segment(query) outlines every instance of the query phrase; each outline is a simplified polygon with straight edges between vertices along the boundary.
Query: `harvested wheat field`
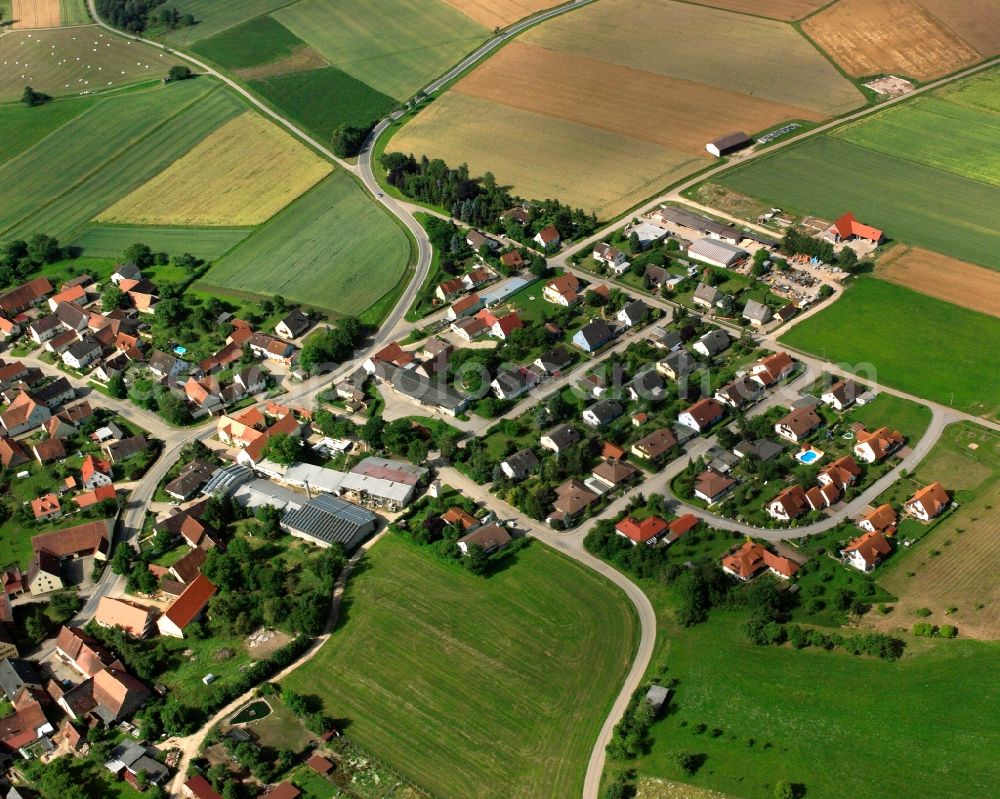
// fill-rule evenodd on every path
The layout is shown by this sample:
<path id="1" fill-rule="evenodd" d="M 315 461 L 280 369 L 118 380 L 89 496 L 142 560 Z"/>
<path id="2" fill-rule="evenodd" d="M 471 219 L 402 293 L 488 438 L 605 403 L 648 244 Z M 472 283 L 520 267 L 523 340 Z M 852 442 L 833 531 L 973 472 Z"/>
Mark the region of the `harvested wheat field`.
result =
<path id="1" fill-rule="evenodd" d="M 333 166 L 314 154 L 278 127 L 253 112 L 246 112 L 221 127 L 151 180 L 97 216 L 99 222 L 157 225 L 224 226 L 256 225 L 264 222 L 331 172 Z"/>
<path id="2" fill-rule="evenodd" d="M 770 101 L 803 108 L 825 115 L 837 115 L 862 106 L 865 100 L 859 90 L 790 25 L 778 21 L 743 15 L 688 3 L 659 0 L 603 0 L 528 30 L 519 40 L 567 54 L 585 56 L 648 73 L 700 83 Z M 614 106 L 613 94 L 604 104 Z"/>
<path id="3" fill-rule="evenodd" d="M 1000 434 L 969 423 L 948 427 L 941 440 L 917 471 L 921 479 L 939 479 L 954 493 L 960 508 L 922 539 L 893 558 L 879 581 L 885 588 L 899 597 L 895 612 L 881 619 L 870 613 L 866 617 L 885 629 L 920 621 L 914 611 L 925 606 L 933 612 L 927 621 L 937 624 L 955 624 L 961 636 L 986 639 L 1000 639 L 1000 582 L 996 578 L 1000 563 L 1000 516 L 994 509 L 1000 505 Z"/>
<path id="4" fill-rule="evenodd" d="M 762 7 L 760 0 L 688 0 L 695 4 L 784 21 L 798 20 L 827 4 L 830 0 L 770 0 Z"/>
<path id="5" fill-rule="evenodd" d="M 59 27 L 61 23 L 60 10 L 60 0 L 13 0 L 12 5 L 11 18 L 13 20 L 12 29 L 52 28 Z"/>
<path id="6" fill-rule="evenodd" d="M 514 43 L 453 87 L 455 92 L 591 126 L 696 155 L 703 153 L 705 143 L 721 132 L 742 128 L 751 131 L 761 130 L 789 118 L 821 119 L 821 115 L 803 108 L 775 103 L 720 88 L 645 72 L 583 56 L 553 51 L 527 44 Z"/>
<path id="7" fill-rule="evenodd" d="M 918 248 L 902 246 L 894 249 L 879 261 L 876 270 L 877 277 L 965 308 L 1000 318 L 1000 271 L 962 261 L 934 252 Z"/>
<path id="8" fill-rule="evenodd" d="M 467 162 L 474 175 L 490 171 L 524 197 L 533 198 L 556 197 L 606 218 L 612 218 L 704 166 L 705 159 L 592 127 L 514 108 L 503 108 L 499 114 L 494 104 L 462 94 L 448 93 L 423 110 L 416 120 L 406 125 L 392 140 L 388 149 L 441 158 L 452 164 Z M 530 156 L 525 146 L 525 131 L 530 131 Z"/>
<path id="9" fill-rule="evenodd" d="M 802 27 L 847 73 L 857 77 L 886 73 L 898 74 L 919 80 L 928 80 L 945 75 L 981 60 L 982 56 L 975 48 L 951 31 L 944 22 L 924 9 L 917 0 L 840 0 L 836 4 L 805 21 Z"/>
<path id="10" fill-rule="evenodd" d="M 498 27 L 503 28 L 522 19 L 559 4 L 559 0 L 445 0 L 446 3 L 467 16 L 490 30 Z"/>
<path id="11" fill-rule="evenodd" d="M 985 56 L 1000 54 L 1000 12 L 996 0 L 919 0 L 921 6 L 943 23 L 942 24 Z"/>

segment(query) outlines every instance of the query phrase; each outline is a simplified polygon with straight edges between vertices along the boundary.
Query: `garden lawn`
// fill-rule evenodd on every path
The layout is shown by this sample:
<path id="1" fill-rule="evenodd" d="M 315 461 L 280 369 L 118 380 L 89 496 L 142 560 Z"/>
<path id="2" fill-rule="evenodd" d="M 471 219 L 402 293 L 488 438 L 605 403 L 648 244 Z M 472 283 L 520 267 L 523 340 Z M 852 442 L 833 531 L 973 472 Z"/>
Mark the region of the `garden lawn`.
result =
<path id="1" fill-rule="evenodd" d="M 728 172 L 717 181 L 735 190 L 799 214 L 814 214 L 832 220 L 849 210 L 866 223 L 884 230 L 887 237 L 997 269 L 996 251 L 1000 250 L 1000 229 L 996 224 L 995 208 L 1000 207 L 1000 187 L 956 175 L 900 157 L 884 154 L 826 135 L 813 138 Z"/>
<path id="2" fill-rule="evenodd" d="M 273 16 L 337 67 L 362 82 L 398 100 L 403 100 L 443 73 L 488 37 L 488 31 L 441 0 L 370 0 L 364 4 L 364 13 L 359 13 L 357 4 L 351 0 L 301 0 L 275 11 Z"/>
<path id="3" fill-rule="evenodd" d="M 535 542 L 516 553 L 512 563 L 488 579 L 475 577 L 390 535 L 373 548 L 350 581 L 341 625 L 318 655 L 284 681 L 293 691 L 323 696 L 327 714 L 347 721 L 347 735 L 433 795 L 472 798 L 501 796 L 544 797 L 580 795 L 590 750 L 631 660 L 638 636 L 631 608 L 624 596 L 590 571 Z"/>
<path id="4" fill-rule="evenodd" d="M 394 287 L 407 267 L 410 249 L 406 235 L 387 214 L 371 203 L 362 190 L 346 175 L 335 172 L 278 214 L 217 263 L 203 278 L 204 285 L 234 292 L 247 292 L 271 296 L 279 294 L 292 301 L 327 310 L 338 315 L 358 315 Z"/>
<path id="5" fill-rule="evenodd" d="M 874 401 L 863 406 L 857 406 L 846 415 L 849 421 L 862 423 L 871 431 L 883 426 L 900 431 L 907 439 L 911 446 L 921 438 L 930 423 L 932 414 L 927 406 L 883 392 Z"/>
<path id="6" fill-rule="evenodd" d="M 276 75 L 248 82 L 252 89 L 322 140 L 328 141 L 334 129 L 341 124 L 363 127 L 369 125 L 392 109 L 397 104 L 393 98 L 335 67 L 324 67 L 298 72 Z"/>
<path id="7" fill-rule="evenodd" d="M 83 248 L 85 255 L 101 258 L 121 258 L 123 251 L 133 243 L 146 243 L 154 252 L 166 252 L 172 256 L 187 252 L 199 258 L 213 260 L 222 256 L 249 235 L 253 228 L 246 227 L 193 227 L 145 226 L 91 224 L 72 243 Z"/>
<path id="8" fill-rule="evenodd" d="M 874 278 L 863 277 L 825 310 L 795 325 L 780 338 L 783 344 L 815 354 L 824 353 L 832 361 L 845 365 L 848 371 L 876 374 L 879 381 L 911 393 L 970 413 L 993 417 L 1000 409 L 1000 373 L 995 366 L 1000 360 L 1000 326 L 993 317 L 967 310 Z"/>
<path id="9" fill-rule="evenodd" d="M 895 664 L 837 652 L 758 646 L 746 643 L 738 629 L 742 614 L 718 612 L 706 623 L 680 632 L 671 624 L 665 653 L 666 677 L 679 681 L 671 713 L 652 727 L 653 749 L 636 763 L 639 775 L 681 780 L 749 799 L 773 799 L 775 781 L 782 779 L 804 784 L 807 796 L 876 799 L 891 796 L 901 799 L 954 799 L 991 794 L 1000 777 L 1000 731 L 990 722 L 1000 697 L 994 673 L 1000 645 L 965 641 L 913 642 L 906 657 Z M 708 756 L 695 777 L 684 776 L 674 761 L 675 753 L 683 750 Z M 695 726 L 705 723 L 709 731 L 698 735 Z"/>

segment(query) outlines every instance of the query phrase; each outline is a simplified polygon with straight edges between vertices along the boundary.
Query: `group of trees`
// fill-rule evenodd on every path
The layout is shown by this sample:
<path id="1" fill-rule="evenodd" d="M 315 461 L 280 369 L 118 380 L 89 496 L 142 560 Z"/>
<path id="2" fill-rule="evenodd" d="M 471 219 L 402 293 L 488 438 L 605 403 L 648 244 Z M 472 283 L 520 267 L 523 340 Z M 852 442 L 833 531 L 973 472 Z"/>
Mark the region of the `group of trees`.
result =
<path id="1" fill-rule="evenodd" d="M 441 516 L 450 508 L 456 506 L 474 515 L 477 508 L 465 498 L 444 500 L 428 498 L 422 500 L 396 522 L 394 530 L 416 544 L 426 547 L 440 558 L 460 563 L 472 573 L 481 576 L 491 574 L 499 563 L 478 546 L 471 546 L 467 555 L 463 555 L 456 544 L 467 532 L 459 523 L 447 524 Z"/>
<path id="2" fill-rule="evenodd" d="M 345 158 L 353 157 L 358 155 L 365 140 L 372 129 L 371 125 L 362 127 L 352 126 L 342 122 L 334 131 L 331 138 L 331 145 L 334 152 L 338 157 Z"/>
<path id="3" fill-rule="evenodd" d="M 162 7 L 165 0 L 96 0 L 96 9 L 99 16 L 116 27 L 129 32 L 140 33 L 152 24 L 171 29 L 197 24 L 194 17 L 191 13 L 181 14 L 176 7 Z"/>
<path id="4" fill-rule="evenodd" d="M 0 247 L 0 289 L 23 280 L 44 266 L 70 257 L 72 253 L 61 247 L 57 239 L 42 233 L 32 235 L 29 240 L 17 239 L 8 241 Z"/>
<path id="5" fill-rule="evenodd" d="M 799 228 L 790 228 L 785 234 L 781 243 L 781 250 L 788 255 L 802 254 L 817 258 L 826 263 L 831 264 L 835 263 L 842 269 L 850 273 L 862 271 L 871 265 L 868 261 L 859 261 L 857 254 L 851 247 L 844 246 L 839 253 L 835 253 L 834 247 L 832 243 L 824 239 L 814 237 Z"/>
<path id="6" fill-rule="evenodd" d="M 630 760 L 646 752 L 650 744 L 648 733 L 651 725 L 655 719 L 654 707 L 645 699 L 645 689 L 641 688 L 634 692 L 626 709 L 621 718 L 614 728 L 611 740 L 607 746 L 607 753 L 610 758 L 617 761 Z"/>
<path id="7" fill-rule="evenodd" d="M 516 221 L 505 225 L 500 216 L 508 210 L 523 204 L 523 200 L 511 194 L 506 187 L 498 185 L 493 174 L 488 172 L 481 177 L 472 177 L 466 164 L 453 169 L 440 159 L 429 160 L 425 155 L 419 161 L 411 155 L 396 152 L 382 154 L 381 165 L 386 170 L 388 182 L 410 197 L 437 206 L 450 212 L 453 217 L 472 226 L 495 232 L 503 231 L 517 240 L 527 241 L 540 229 L 550 224 L 556 227 L 563 238 L 575 238 L 592 232 L 597 226 L 596 217 L 579 209 L 572 209 L 554 200 L 532 202 L 529 206 L 530 222 L 522 228 Z"/>
<path id="8" fill-rule="evenodd" d="M 30 86 L 26 86 L 22 95 L 22 102 L 29 107 L 34 107 L 42 105 L 52 100 L 51 96 L 43 92 L 37 91 Z"/>
<path id="9" fill-rule="evenodd" d="M 300 352 L 299 361 L 300 367 L 309 372 L 322 372 L 331 370 L 339 363 L 350 358 L 356 348 L 363 341 L 365 334 L 364 326 L 357 318 L 347 317 L 340 320 L 333 326 L 317 330 L 307 337 Z"/>

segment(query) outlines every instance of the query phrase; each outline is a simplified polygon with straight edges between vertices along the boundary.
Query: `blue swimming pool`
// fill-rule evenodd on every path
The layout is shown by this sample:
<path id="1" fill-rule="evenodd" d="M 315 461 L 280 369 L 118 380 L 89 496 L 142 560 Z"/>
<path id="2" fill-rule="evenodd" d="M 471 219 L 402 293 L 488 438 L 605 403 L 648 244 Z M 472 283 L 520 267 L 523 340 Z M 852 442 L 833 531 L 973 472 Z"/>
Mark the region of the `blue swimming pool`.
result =
<path id="1" fill-rule="evenodd" d="M 810 449 L 801 451 L 795 456 L 797 460 L 806 465 L 808 465 L 813 463 L 822 457 L 823 453 L 821 451 L 811 448 Z"/>
<path id="2" fill-rule="evenodd" d="M 186 354 L 186 347 L 178 345 L 173 348 L 173 352 L 177 355 L 182 355 Z"/>

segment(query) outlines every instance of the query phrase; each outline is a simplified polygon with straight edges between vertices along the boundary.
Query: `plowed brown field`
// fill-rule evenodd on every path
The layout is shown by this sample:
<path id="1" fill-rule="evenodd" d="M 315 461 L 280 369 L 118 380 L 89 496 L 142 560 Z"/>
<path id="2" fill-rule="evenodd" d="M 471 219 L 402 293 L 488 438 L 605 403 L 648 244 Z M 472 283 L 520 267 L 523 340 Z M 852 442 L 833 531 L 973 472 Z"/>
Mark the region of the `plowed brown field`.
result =
<path id="1" fill-rule="evenodd" d="M 559 0 L 445 0 L 449 5 L 487 28 L 491 30 L 497 27 L 505 27 L 519 20 L 532 15 L 540 11 L 559 4 Z"/>
<path id="2" fill-rule="evenodd" d="M 985 56 L 1000 54 L 1000 12 L 996 0 L 919 0 L 920 4 L 946 27 Z"/>
<path id="3" fill-rule="evenodd" d="M 876 273 L 880 278 L 948 302 L 1000 318 L 1000 271 L 972 264 L 934 252 L 918 248 L 897 247 L 878 263 Z"/>
<path id="4" fill-rule="evenodd" d="M 13 22 L 12 28 L 17 29 L 50 28 L 60 26 L 60 0 L 13 0 L 11 18 Z"/>
<path id="5" fill-rule="evenodd" d="M 789 118 L 823 119 L 822 114 L 799 107 L 766 101 L 731 91 L 526 44 L 515 42 L 454 86 L 454 92 L 590 126 L 684 152 L 703 155 L 705 143 L 720 134 L 736 129 L 761 130 Z"/>
<path id="6" fill-rule="evenodd" d="M 759 0 L 689 0 L 700 5 L 787 21 L 800 19 L 826 4 L 829 0 L 770 0 L 763 9 Z"/>
<path id="7" fill-rule="evenodd" d="M 925 81 L 944 75 L 981 60 L 981 55 L 975 48 L 946 27 L 947 13 L 942 7 L 941 20 L 924 9 L 917 0 L 841 0 L 836 4 L 804 22 L 803 29 L 848 73 L 858 77 L 884 73 L 893 73 Z"/>

